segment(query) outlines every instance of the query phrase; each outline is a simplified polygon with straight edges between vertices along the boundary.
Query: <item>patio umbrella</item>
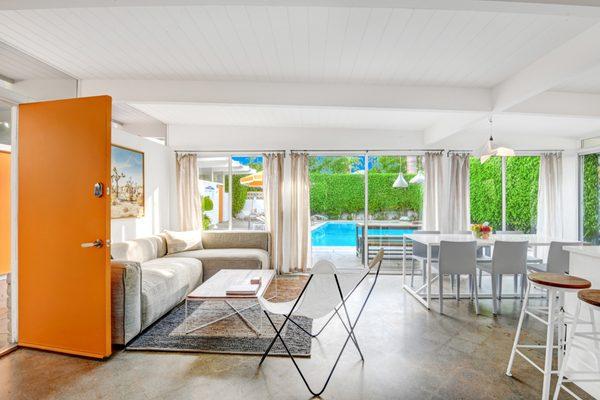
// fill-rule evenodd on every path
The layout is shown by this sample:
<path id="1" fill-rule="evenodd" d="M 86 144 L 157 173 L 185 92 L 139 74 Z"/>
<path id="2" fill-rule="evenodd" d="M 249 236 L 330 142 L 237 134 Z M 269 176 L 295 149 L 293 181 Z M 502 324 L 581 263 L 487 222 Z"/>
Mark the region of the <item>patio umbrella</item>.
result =
<path id="1" fill-rule="evenodd" d="M 245 186 L 255 188 L 264 186 L 263 185 L 263 172 L 262 171 L 243 177 L 240 179 L 240 183 Z"/>

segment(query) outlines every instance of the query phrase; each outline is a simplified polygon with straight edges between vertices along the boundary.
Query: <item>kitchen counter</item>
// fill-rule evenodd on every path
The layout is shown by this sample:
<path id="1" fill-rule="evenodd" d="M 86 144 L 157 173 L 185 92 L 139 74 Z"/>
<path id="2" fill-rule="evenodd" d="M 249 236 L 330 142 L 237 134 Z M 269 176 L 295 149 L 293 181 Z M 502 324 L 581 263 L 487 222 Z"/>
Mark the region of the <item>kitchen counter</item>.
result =
<path id="1" fill-rule="evenodd" d="M 600 246 L 565 246 L 564 249 L 570 252 L 569 274 L 589 280 L 592 284 L 592 288 L 600 288 Z M 567 369 L 576 370 L 595 371 L 594 364 L 595 360 L 590 351 L 584 351 L 580 349 L 573 348 Z M 596 382 L 578 382 L 577 385 L 596 398 L 600 398 L 600 383 Z M 571 313 L 575 313 L 577 298 L 575 294 L 568 294 L 565 298 L 566 310 Z M 594 349 L 591 340 L 581 338 L 577 338 L 578 342 L 588 349 Z M 586 307 L 582 307 L 581 317 L 589 322 L 589 313 Z M 589 325 L 582 325 L 577 328 L 577 332 L 583 332 L 591 330 Z M 596 331 L 600 330 L 600 313 L 596 313 Z"/>

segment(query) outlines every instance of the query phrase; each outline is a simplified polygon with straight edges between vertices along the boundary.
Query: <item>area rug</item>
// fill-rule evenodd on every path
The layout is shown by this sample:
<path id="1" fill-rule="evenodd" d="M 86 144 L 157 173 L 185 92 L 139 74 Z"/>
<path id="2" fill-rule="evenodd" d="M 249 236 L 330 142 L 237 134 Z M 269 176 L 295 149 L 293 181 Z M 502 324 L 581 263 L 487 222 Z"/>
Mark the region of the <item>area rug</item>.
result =
<path id="1" fill-rule="evenodd" d="M 259 330 L 258 336 L 239 316 L 234 315 L 208 326 L 185 334 L 189 330 L 220 318 L 232 312 L 231 308 L 222 301 L 209 301 L 205 302 L 188 302 L 187 319 L 186 317 L 185 302 L 180 304 L 134 339 L 125 350 L 194 352 L 262 355 L 274 337 L 274 332 L 268 320 L 258 305 L 243 311 L 242 315 Z M 307 280 L 304 276 L 277 277 L 265 294 L 266 298 L 273 297 L 270 301 L 287 301 L 296 297 Z M 291 353 L 295 356 L 309 357 L 311 353 L 311 337 L 302 331 L 295 325 L 288 322 L 282 334 Z M 308 332 L 312 332 L 312 319 L 294 316 L 294 321 Z M 280 340 L 277 340 L 269 354 L 276 355 L 286 355 L 287 353 Z M 248 300 L 237 300 L 231 303 L 239 310 L 256 303 Z M 285 321 L 283 316 L 270 315 L 278 328 Z"/>

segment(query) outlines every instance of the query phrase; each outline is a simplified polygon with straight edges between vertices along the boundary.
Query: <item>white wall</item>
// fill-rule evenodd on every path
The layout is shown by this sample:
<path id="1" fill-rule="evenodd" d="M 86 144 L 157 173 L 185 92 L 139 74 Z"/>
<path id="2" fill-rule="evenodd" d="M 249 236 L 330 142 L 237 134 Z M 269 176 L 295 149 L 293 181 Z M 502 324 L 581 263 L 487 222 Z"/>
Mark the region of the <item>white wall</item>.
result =
<path id="1" fill-rule="evenodd" d="M 143 218 L 113 219 L 111 223 L 111 241 L 118 242 L 159 233 L 165 229 L 171 229 L 171 212 L 170 212 L 172 195 L 174 176 L 174 151 L 168 147 L 118 129 L 112 128 L 112 143 L 144 152 L 145 174 L 145 213 Z"/>

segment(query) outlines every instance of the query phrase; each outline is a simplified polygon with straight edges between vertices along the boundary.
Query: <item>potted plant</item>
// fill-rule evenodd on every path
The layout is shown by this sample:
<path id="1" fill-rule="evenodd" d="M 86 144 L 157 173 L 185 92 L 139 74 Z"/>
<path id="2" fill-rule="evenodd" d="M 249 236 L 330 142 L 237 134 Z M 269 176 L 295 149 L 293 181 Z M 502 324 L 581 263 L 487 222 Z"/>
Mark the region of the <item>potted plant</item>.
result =
<path id="1" fill-rule="evenodd" d="M 484 239 L 489 239 L 489 237 L 493 229 L 489 224 L 490 223 L 486 222 L 482 224 L 474 224 L 471 226 L 471 230 L 477 238 Z"/>

